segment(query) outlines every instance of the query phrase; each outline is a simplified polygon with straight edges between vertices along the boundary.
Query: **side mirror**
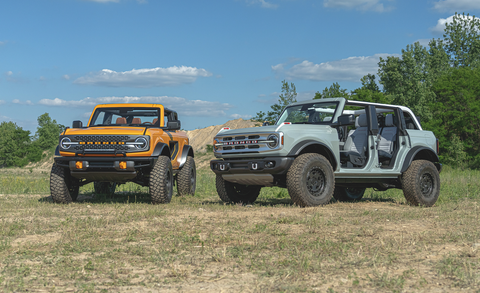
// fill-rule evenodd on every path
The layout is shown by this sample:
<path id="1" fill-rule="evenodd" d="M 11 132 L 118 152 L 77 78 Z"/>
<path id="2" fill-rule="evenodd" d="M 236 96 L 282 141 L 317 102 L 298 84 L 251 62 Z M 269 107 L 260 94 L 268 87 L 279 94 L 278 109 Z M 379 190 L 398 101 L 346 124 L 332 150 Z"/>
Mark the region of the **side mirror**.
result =
<path id="1" fill-rule="evenodd" d="M 74 122 L 73 120 L 72 127 L 73 128 L 82 128 L 83 126 L 83 125 L 82 121 L 76 120 Z"/>
<path id="2" fill-rule="evenodd" d="M 353 114 L 348 114 L 350 115 L 342 115 L 338 117 L 338 125 L 341 126 L 354 125 L 355 123 L 355 118 Z"/>
<path id="3" fill-rule="evenodd" d="M 268 121 L 264 121 L 262 125 L 263 126 L 269 126 L 270 124 L 270 122 Z"/>
<path id="4" fill-rule="evenodd" d="M 181 128 L 181 124 L 180 120 L 175 120 L 173 121 L 168 121 L 167 124 L 167 129 L 172 130 L 179 130 Z"/>

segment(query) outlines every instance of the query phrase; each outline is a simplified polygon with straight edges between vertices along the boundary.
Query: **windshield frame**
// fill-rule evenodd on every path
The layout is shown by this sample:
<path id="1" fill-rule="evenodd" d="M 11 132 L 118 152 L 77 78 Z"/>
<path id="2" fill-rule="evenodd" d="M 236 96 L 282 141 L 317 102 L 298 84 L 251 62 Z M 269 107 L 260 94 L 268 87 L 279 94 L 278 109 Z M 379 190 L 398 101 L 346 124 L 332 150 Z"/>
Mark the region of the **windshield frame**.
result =
<path id="1" fill-rule="evenodd" d="M 130 107 L 102 107 L 96 108 L 89 122 L 88 127 L 102 127 L 117 126 L 140 127 L 160 127 L 161 120 L 160 117 L 163 111 L 159 108 L 145 107 Z M 150 122 L 148 121 L 143 122 L 140 124 L 135 124 L 131 123 L 133 118 L 138 118 L 137 115 L 141 117 L 153 117 L 152 121 L 157 118 L 156 124 L 143 124 Z M 113 115 L 119 116 L 127 119 L 127 124 L 117 124 L 112 122 Z M 109 121 L 111 123 L 94 124 L 98 120 L 101 113 L 109 113 L 109 117 L 101 119 L 103 120 L 103 122 Z M 144 114 L 151 112 L 157 112 L 152 114 L 144 115 L 140 115 L 144 109 Z M 135 111 L 139 111 L 136 114 Z"/>
<path id="2" fill-rule="evenodd" d="M 313 101 L 309 103 L 297 104 L 290 105 L 284 108 L 283 112 L 279 116 L 275 124 L 275 125 L 279 125 L 285 122 L 290 122 L 293 124 L 304 124 L 325 125 L 329 125 L 333 123 L 337 113 L 340 104 L 339 101 L 323 101 L 319 100 L 317 101 Z M 323 108 L 318 104 L 326 104 L 330 106 L 335 106 L 333 112 L 329 121 L 323 121 L 323 119 L 320 121 L 309 122 L 308 120 L 299 122 L 288 121 L 287 119 L 289 115 L 285 116 L 288 110 L 295 107 L 301 107 L 298 113 L 308 111 L 309 108 Z M 316 111 L 312 113 L 316 113 Z M 309 113 L 304 113 L 307 114 Z"/>

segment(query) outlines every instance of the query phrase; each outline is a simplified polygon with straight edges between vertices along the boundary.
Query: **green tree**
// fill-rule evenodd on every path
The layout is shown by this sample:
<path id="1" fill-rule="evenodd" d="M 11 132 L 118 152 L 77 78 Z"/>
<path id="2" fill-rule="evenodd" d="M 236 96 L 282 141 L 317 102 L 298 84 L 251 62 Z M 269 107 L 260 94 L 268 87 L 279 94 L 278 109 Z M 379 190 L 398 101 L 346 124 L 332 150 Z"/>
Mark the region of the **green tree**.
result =
<path id="1" fill-rule="evenodd" d="M 433 86 L 433 90 L 437 97 L 436 102 L 430 104 L 433 114 L 433 118 L 426 124 L 426 128 L 433 130 L 440 142 L 440 154 L 441 160 L 452 165 L 462 165 L 463 161 L 467 160 L 467 165 L 473 168 L 480 168 L 480 115 L 480 82 L 480 68 L 461 67 L 457 68 L 452 68 L 438 79 Z"/>
<path id="2" fill-rule="evenodd" d="M 315 94 L 314 99 L 334 98 L 335 97 L 343 97 L 348 99 L 350 96 L 346 89 L 342 89 L 339 84 L 336 82 L 331 85 L 331 86 L 327 88 L 327 86 L 321 93 L 317 91 Z"/>
<path id="3" fill-rule="evenodd" d="M 66 127 L 60 124 L 59 124 L 54 120 L 51 119 L 48 113 L 44 113 L 37 118 L 38 125 L 37 130 L 35 136 L 35 143 L 42 149 L 49 149 L 58 144 L 59 135 Z"/>
<path id="4" fill-rule="evenodd" d="M 1 122 L 0 127 L 0 166 L 16 166 L 20 167 L 25 166 L 28 162 L 27 155 L 29 150 L 30 142 L 30 131 L 23 130 L 23 129 L 12 122 Z"/>
<path id="5" fill-rule="evenodd" d="M 360 88 L 374 92 L 380 92 L 380 90 L 375 80 L 375 78 L 376 78 L 374 74 L 368 74 L 361 78 L 362 87 Z"/>
<path id="6" fill-rule="evenodd" d="M 267 121 L 273 124 L 278 118 L 281 113 L 285 107 L 293 103 L 297 102 L 296 98 L 297 94 L 296 92 L 296 88 L 293 82 L 289 83 L 284 80 L 282 83 L 282 94 L 279 95 L 279 99 L 277 103 L 271 106 L 272 111 L 265 113 L 261 111 L 257 113 L 253 120 L 261 122 Z"/>
<path id="7" fill-rule="evenodd" d="M 465 13 L 461 14 L 454 13 L 453 20 L 451 23 L 447 23 L 443 34 L 445 47 L 446 52 L 451 56 L 453 67 L 477 65 L 480 60 L 480 20 L 474 16 L 470 17 L 469 14 L 465 15 Z"/>
<path id="8" fill-rule="evenodd" d="M 423 121 L 427 121 L 433 117 L 429 105 L 435 101 L 435 95 L 431 88 L 440 73 L 444 71 L 448 66 L 448 56 L 441 45 L 442 43 L 432 39 L 430 50 L 428 50 L 417 42 L 412 45 L 407 45 L 406 49 L 402 51 L 402 57 L 388 56 L 386 59 L 380 58 L 378 75 L 380 78 L 380 84 L 382 84 L 384 93 L 393 97 L 392 103 L 410 107 Z"/>
<path id="9" fill-rule="evenodd" d="M 362 87 L 359 88 L 352 91 L 350 98 L 352 100 L 363 101 L 367 102 L 378 103 L 389 104 L 391 101 L 385 94 L 381 92 L 375 80 L 375 75 L 371 74 L 368 74 L 361 78 Z"/>

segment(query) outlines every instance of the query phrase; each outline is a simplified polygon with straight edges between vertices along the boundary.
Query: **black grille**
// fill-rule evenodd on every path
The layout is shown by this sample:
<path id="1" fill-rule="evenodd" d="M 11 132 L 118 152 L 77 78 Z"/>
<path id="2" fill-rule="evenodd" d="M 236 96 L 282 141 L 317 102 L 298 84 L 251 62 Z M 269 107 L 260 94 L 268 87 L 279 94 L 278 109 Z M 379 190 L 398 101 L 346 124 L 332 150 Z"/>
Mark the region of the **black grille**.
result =
<path id="1" fill-rule="evenodd" d="M 119 150 L 128 150 L 129 148 L 125 145 L 110 145 L 112 144 L 102 145 L 98 144 L 98 145 L 93 144 L 90 144 L 86 145 L 78 145 L 73 147 L 74 150 L 95 149 L 98 150 L 102 149 L 109 150 L 114 150 L 112 149 Z"/>
<path id="2" fill-rule="evenodd" d="M 130 137 L 125 135 L 75 135 L 77 136 L 73 136 L 74 141 L 81 142 L 124 142 L 130 139 Z"/>

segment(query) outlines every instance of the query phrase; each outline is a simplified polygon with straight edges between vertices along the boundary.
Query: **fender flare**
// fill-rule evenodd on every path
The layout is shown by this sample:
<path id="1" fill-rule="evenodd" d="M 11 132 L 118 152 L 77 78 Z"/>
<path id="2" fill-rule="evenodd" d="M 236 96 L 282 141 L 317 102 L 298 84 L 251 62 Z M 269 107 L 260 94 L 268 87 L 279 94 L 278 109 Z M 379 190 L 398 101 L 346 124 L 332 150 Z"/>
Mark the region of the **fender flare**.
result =
<path id="1" fill-rule="evenodd" d="M 56 156 L 60 156 L 59 147 L 59 145 L 57 145 L 55 151 L 54 155 Z"/>
<path id="2" fill-rule="evenodd" d="M 430 148 L 423 146 L 416 146 L 411 149 L 407 154 L 404 161 L 401 171 L 403 173 L 407 170 L 413 161 L 416 156 L 421 152 L 422 152 L 421 157 L 423 159 L 431 161 L 432 163 L 436 163 L 439 162 L 439 158 L 437 154 Z"/>
<path id="3" fill-rule="evenodd" d="M 193 148 L 189 145 L 184 145 L 182 151 L 182 153 L 180 159 L 180 163 L 179 167 L 182 168 L 186 161 L 188 156 L 194 157 L 194 153 Z"/>
<path id="4" fill-rule="evenodd" d="M 170 155 L 171 155 L 169 146 L 165 143 L 160 142 L 158 143 L 157 143 L 151 156 L 153 157 L 157 157 L 163 155 L 168 156 L 170 159 Z"/>
<path id="5" fill-rule="evenodd" d="M 298 143 L 291 149 L 287 156 L 297 156 L 306 148 L 310 146 L 317 145 L 326 150 L 326 157 L 332 165 L 334 172 L 337 168 L 337 161 L 335 156 L 333 152 L 330 147 L 323 143 L 318 141 L 312 140 L 306 140 Z"/>

